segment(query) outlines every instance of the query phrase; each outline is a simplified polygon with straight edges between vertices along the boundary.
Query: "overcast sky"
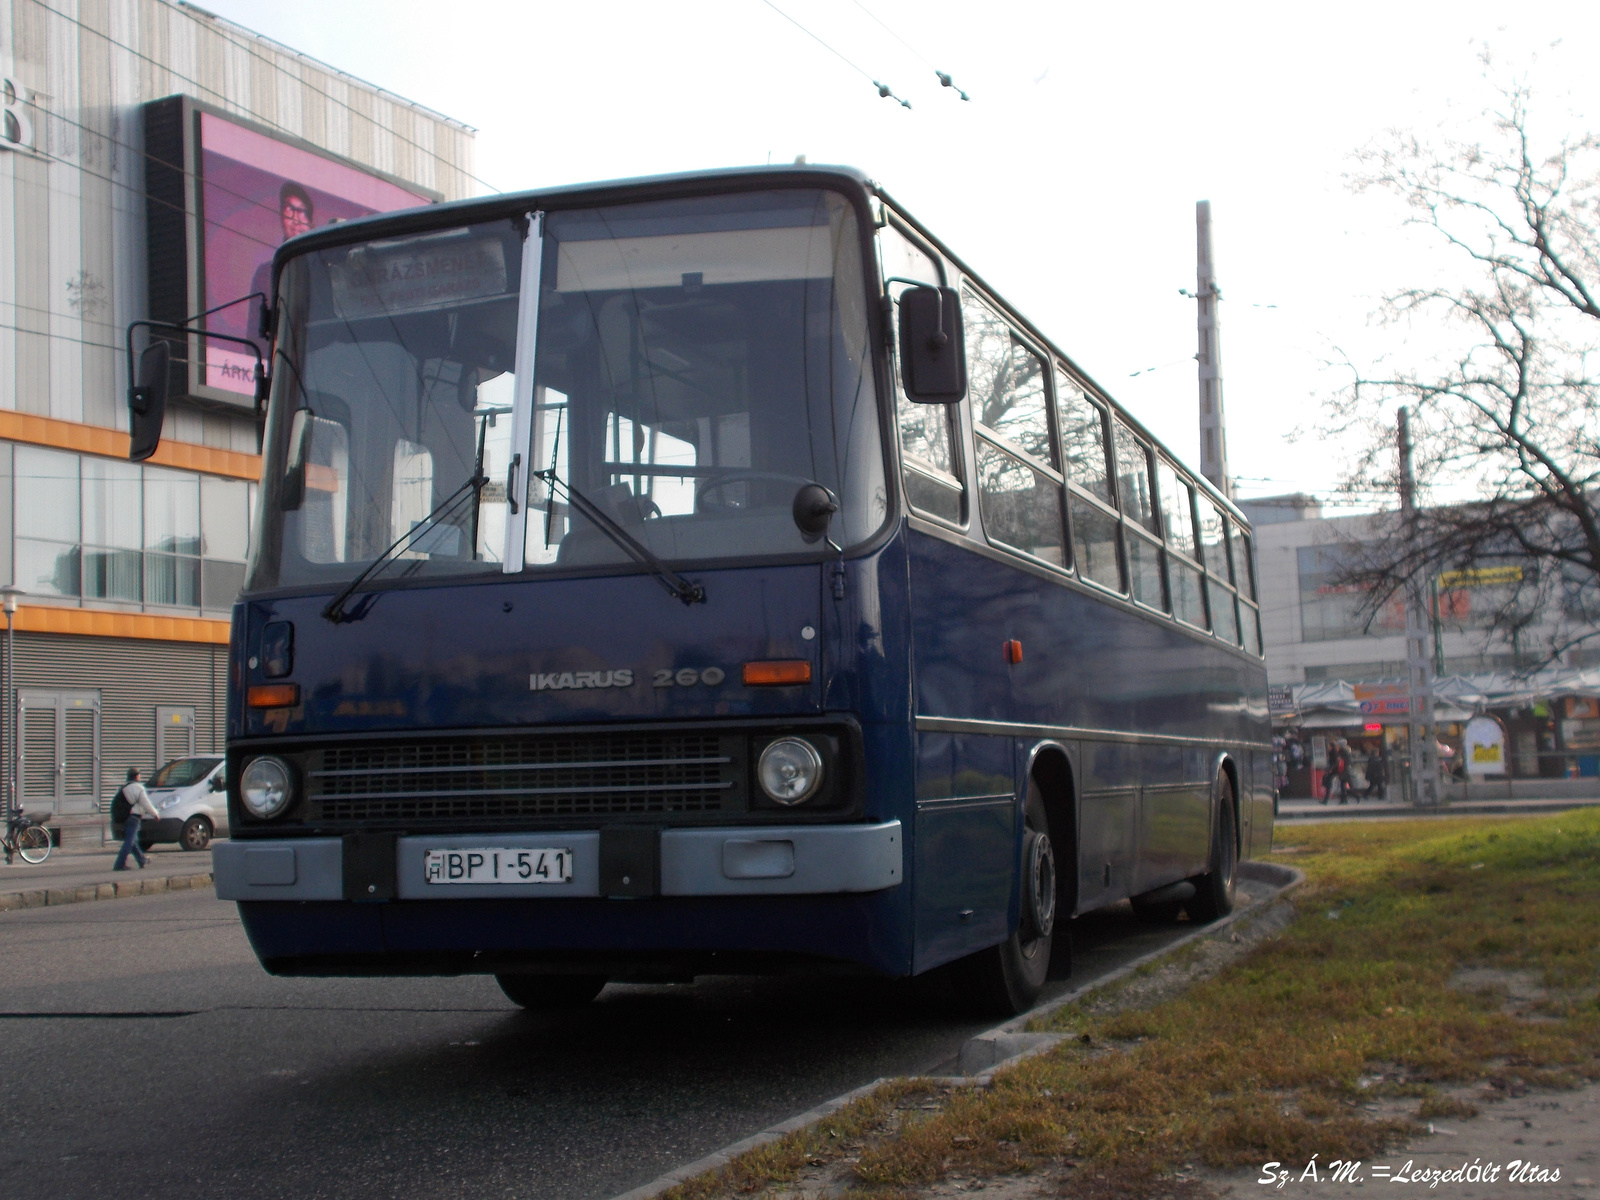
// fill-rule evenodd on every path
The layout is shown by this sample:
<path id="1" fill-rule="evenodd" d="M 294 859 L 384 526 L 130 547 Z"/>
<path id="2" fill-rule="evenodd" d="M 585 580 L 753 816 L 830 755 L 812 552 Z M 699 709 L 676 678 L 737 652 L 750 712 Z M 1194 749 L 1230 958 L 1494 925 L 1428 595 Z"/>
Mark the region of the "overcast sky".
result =
<path id="1" fill-rule="evenodd" d="M 1554 136 L 1577 129 L 1594 106 L 1600 3 L 1425 3 L 1097 5 L 996 0 L 772 0 L 837 55 L 760 0 L 528 3 L 420 0 L 204 0 L 209 10 L 477 128 L 476 168 L 487 192 L 681 170 L 794 160 L 853 164 L 870 173 L 1192 465 L 1198 463 L 1193 303 L 1177 293 L 1194 285 L 1194 201 L 1209 198 L 1214 212 L 1230 466 L 1241 496 L 1324 489 L 1335 481 L 1343 448 L 1316 439 L 1320 407 L 1340 381 L 1324 364 L 1341 348 L 1360 360 L 1426 350 L 1426 330 L 1376 329 L 1368 319 L 1383 291 L 1439 269 L 1432 245 L 1402 230 L 1394 202 L 1347 188 L 1352 153 L 1399 130 L 1465 129 L 1492 100 L 1479 56 L 1490 47 L 1502 78 L 1526 74 L 1541 95 L 1538 113 Z M 867 75 L 911 101 L 910 111 L 876 94 Z M 950 73 L 972 100 L 940 87 L 934 67 Z"/>

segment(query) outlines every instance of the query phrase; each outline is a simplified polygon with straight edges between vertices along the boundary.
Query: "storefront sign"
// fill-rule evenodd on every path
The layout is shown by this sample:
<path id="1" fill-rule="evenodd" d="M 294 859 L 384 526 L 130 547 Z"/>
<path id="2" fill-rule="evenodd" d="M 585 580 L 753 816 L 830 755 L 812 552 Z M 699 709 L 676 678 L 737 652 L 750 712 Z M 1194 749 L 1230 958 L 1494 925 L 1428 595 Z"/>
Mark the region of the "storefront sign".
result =
<path id="1" fill-rule="evenodd" d="M 1503 565 L 1442 572 L 1438 577 L 1438 586 L 1443 589 L 1453 589 L 1502 585 L 1520 582 L 1523 578 L 1523 567 L 1516 565 Z"/>
<path id="2" fill-rule="evenodd" d="M 1506 735 L 1498 719 L 1481 714 L 1468 722 L 1463 737 L 1463 750 L 1466 769 L 1471 776 L 1503 775 L 1507 773 Z"/>
<path id="3" fill-rule="evenodd" d="M 1382 715 L 1405 714 L 1409 712 L 1409 688 L 1407 684 L 1393 683 L 1353 685 L 1353 694 L 1363 715 Z"/>

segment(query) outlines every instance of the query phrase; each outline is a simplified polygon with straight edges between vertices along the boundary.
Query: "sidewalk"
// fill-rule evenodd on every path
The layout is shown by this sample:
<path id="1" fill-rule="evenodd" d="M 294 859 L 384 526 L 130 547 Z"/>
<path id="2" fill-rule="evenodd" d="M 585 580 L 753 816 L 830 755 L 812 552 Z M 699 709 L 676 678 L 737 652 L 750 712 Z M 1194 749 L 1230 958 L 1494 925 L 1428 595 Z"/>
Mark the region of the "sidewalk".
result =
<path id="1" fill-rule="evenodd" d="M 0 911 L 211 886 L 211 852 L 189 852 L 163 844 L 148 851 L 149 865 L 141 870 L 130 856 L 128 871 L 113 872 L 117 847 L 63 852 L 57 849 L 44 864 L 28 864 L 17 854 L 9 866 L 0 863 Z"/>
<path id="2" fill-rule="evenodd" d="M 1276 818 L 1279 823 L 1300 820 L 1400 818 L 1482 815 L 1537 815 L 1600 806 L 1600 798 L 1526 798 L 1522 799 L 1479 799 L 1451 801 L 1432 808 L 1418 808 L 1392 801 L 1353 800 L 1343 806 L 1336 800 L 1325 805 L 1318 800 L 1280 800 Z"/>

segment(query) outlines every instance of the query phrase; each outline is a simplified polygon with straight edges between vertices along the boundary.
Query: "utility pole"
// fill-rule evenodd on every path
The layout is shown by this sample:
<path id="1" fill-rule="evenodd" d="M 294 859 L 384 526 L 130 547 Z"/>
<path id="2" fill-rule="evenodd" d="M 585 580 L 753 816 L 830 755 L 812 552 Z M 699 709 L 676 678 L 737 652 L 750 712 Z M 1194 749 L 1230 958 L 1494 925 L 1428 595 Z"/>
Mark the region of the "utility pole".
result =
<path id="1" fill-rule="evenodd" d="M 1199 410 L 1201 474 L 1226 496 L 1232 496 L 1228 470 L 1222 388 L 1220 340 L 1217 306 L 1220 295 L 1214 275 L 1210 208 L 1209 201 L 1203 200 L 1196 203 L 1197 243 L 1197 289 L 1194 297 L 1197 301 Z"/>
<path id="2" fill-rule="evenodd" d="M 1412 804 L 1418 807 L 1433 807 L 1440 804 L 1430 634 L 1423 581 L 1414 574 L 1405 582 L 1408 677 L 1408 737 L 1410 756 L 1410 779 Z M 1407 540 L 1407 559 L 1414 564 L 1417 560 L 1415 485 L 1408 408 L 1403 406 L 1398 410 L 1398 441 L 1402 535 Z"/>
<path id="3" fill-rule="evenodd" d="M 4 792 L 5 796 L 5 816 L 7 820 L 15 816 L 21 807 L 18 791 L 18 761 L 20 745 L 20 706 L 16 695 L 15 648 L 13 624 L 18 605 L 18 597 L 26 593 L 12 583 L 0 588 L 0 605 L 5 615 L 6 633 L 3 669 L 0 669 L 0 684 L 4 685 L 6 711 L 4 721 L 9 737 L 6 753 Z"/>

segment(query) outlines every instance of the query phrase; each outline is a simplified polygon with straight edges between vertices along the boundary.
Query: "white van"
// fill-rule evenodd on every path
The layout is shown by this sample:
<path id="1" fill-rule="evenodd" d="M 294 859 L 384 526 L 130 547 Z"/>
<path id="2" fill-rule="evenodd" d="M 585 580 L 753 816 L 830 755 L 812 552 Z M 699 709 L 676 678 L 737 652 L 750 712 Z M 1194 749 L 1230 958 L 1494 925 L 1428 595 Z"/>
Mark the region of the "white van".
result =
<path id="1" fill-rule="evenodd" d="M 144 783 L 151 802 L 159 814 L 159 820 L 145 820 L 140 827 L 140 843 L 143 848 L 156 843 L 179 843 L 185 850 L 200 851 L 206 849 L 215 835 L 227 833 L 227 801 L 223 758 L 219 756 L 198 756 L 169 761 Z M 114 822 L 112 833 L 120 841 L 124 830 Z"/>

